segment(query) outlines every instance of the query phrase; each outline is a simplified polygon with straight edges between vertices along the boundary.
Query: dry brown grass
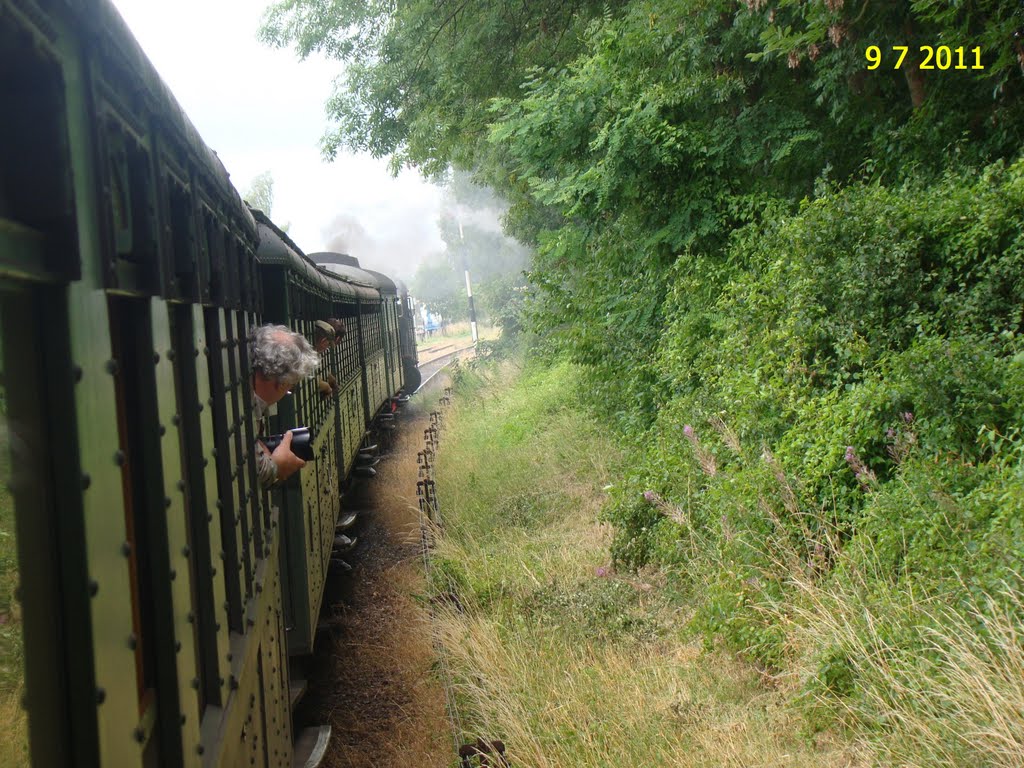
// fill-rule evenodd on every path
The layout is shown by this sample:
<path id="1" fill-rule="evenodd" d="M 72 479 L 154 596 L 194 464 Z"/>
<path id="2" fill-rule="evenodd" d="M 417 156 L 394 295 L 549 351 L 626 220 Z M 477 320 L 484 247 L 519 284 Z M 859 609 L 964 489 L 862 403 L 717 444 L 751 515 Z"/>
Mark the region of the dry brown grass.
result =
<path id="1" fill-rule="evenodd" d="M 435 673 L 436 657 L 427 613 L 416 597 L 425 590 L 415 489 L 417 477 L 416 452 L 422 448 L 423 431 L 428 423 L 428 411 L 438 396 L 418 396 L 405 412 L 392 451 L 378 467 L 378 478 L 366 485 L 358 508 L 365 510 L 358 534 L 363 541 L 349 561 L 355 566 L 346 598 L 331 608 L 332 631 L 314 674 L 321 683 L 307 704 L 313 712 L 311 719 L 332 724 L 332 738 L 324 764 L 326 768 L 387 768 L 406 766 L 443 768 L 450 765 L 455 753 L 442 690 Z"/>
<path id="2" fill-rule="evenodd" d="M 523 385 L 513 365 L 488 380 L 490 390 L 453 409 L 442 446 L 442 468 L 438 480 L 448 531 L 435 553 L 462 592 L 458 601 L 441 605 L 436 627 L 450 661 L 467 738 L 501 739 L 506 742 L 513 765 L 537 768 L 644 766 L 855 766 L 860 758 L 852 745 L 803 739 L 801 716 L 786 704 L 788 693 L 750 666 L 723 655 L 703 651 L 681 632 L 686 609 L 664 598 L 666 580 L 661 573 L 617 574 L 608 569 L 609 528 L 597 521 L 606 486 L 615 481 L 616 451 L 579 413 L 557 408 L 576 381 L 562 369 L 563 382 L 535 376 Z"/>
<path id="3" fill-rule="evenodd" d="M 0 742 L 0 764 L 6 768 L 29 768 L 30 764 L 28 753 L 28 726 L 26 714 L 20 703 L 21 691 L 17 690 L 0 694 Z"/>
<path id="4" fill-rule="evenodd" d="M 27 715 L 20 705 L 24 677 L 20 613 L 20 606 L 14 595 L 19 580 L 16 542 L 14 504 L 5 483 L 0 482 L 0 766 L 29 766 L 27 749 L 28 737 Z M 8 459 L 7 430 L 3 428 L 0 432 L 0 481 L 8 480 Z"/>
<path id="5" fill-rule="evenodd" d="M 861 693 L 853 699 L 820 698 L 821 705 L 844 714 L 851 722 L 875 725 L 863 730 L 861 738 L 876 764 L 928 768 L 939 765 L 1018 768 L 1024 764 L 1024 635 L 1016 618 L 1024 614 L 1024 598 L 1014 591 L 1000 596 L 984 607 L 951 607 L 935 600 L 894 603 L 857 587 L 855 578 L 852 585 L 822 588 L 804 580 L 798 582 L 805 600 L 795 613 L 791 634 L 798 649 L 833 648 L 847 661 Z M 815 673 L 817 659 L 805 654 L 795 672 L 805 678 Z M 912 651 L 893 640 L 914 633 L 922 646 Z M 993 610 L 992 603 L 1004 606 Z"/>
<path id="6" fill-rule="evenodd" d="M 863 764 L 854 745 L 819 739 L 815 744 L 801 737 L 802 716 L 788 705 L 790 692 L 776 687 L 751 666 L 722 654 L 708 652 L 673 633 L 650 640 L 585 638 L 576 628 L 525 624 L 512 625 L 481 610 L 442 608 L 435 626 L 447 652 L 466 723 L 467 737 L 500 738 L 506 742 L 513 765 L 552 768 L 640 765 L 665 766 L 855 766 Z M 547 559 L 531 561 L 529 579 L 549 581 L 556 566 L 566 575 L 590 571 L 606 554 L 592 528 L 578 530 L 577 544 L 592 543 L 595 547 L 563 545 Z M 629 582 L 643 594 L 661 587 L 656 572 L 639 577 L 612 576 Z M 661 605 L 660 623 L 680 622 L 672 609 Z M 564 555 L 575 548 L 576 554 L 568 561 Z"/>

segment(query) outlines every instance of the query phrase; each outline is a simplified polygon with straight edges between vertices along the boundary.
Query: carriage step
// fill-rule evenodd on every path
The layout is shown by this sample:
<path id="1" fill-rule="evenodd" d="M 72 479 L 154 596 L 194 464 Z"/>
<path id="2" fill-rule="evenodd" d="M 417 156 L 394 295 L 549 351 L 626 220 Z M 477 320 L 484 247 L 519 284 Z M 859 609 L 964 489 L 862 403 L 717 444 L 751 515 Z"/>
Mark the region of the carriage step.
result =
<path id="1" fill-rule="evenodd" d="M 358 537 L 349 537 L 343 534 L 337 534 L 334 540 L 334 549 L 339 553 L 343 553 L 349 551 L 355 547 L 358 541 Z"/>
<path id="2" fill-rule="evenodd" d="M 351 573 L 354 568 L 346 561 L 339 557 L 333 557 L 329 562 L 329 574 L 334 575 L 339 575 Z"/>
<path id="3" fill-rule="evenodd" d="M 337 522 L 335 532 L 338 534 L 342 533 L 352 526 L 358 520 L 358 513 L 352 512 L 345 515 Z"/>
<path id="4" fill-rule="evenodd" d="M 318 768 L 325 756 L 330 739 L 331 729 L 329 725 L 304 728 L 299 734 L 294 744 L 292 764 L 293 768 Z"/>

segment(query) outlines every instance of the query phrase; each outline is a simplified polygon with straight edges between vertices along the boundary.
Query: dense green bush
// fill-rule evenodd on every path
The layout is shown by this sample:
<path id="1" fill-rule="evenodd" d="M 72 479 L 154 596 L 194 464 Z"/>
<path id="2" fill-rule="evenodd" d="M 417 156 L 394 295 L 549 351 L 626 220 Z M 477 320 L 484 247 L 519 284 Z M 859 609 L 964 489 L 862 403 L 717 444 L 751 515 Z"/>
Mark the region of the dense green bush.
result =
<path id="1" fill-rule="evenodd" d="M 1024 438 L 1024 344 L 1021 339 L 1024 298 L 1024 162 L 991 165 L 978 175 L 951 173 L 933 184 L 858 184 L 823 195 L 792 216 L 746 227 L 734 237 L 719 277 L 694 290 L 693 263 L 677 265 L 665 312 L 668 320 L 658 351 L 664 397 L 653 428 L 636 441 L 641 459 L 635 474 L 622 483 L 610 516 L 619 529 L 613 551 L 620 562 L 636 566 L 652 561 L 674 566 L 697 600 L 695 628 L 771 666 L 785 662 L 787 605 L 799 602 L 795 584 L 804 577 L 818 584 L 859 580 L 888 593 L 906 590 L 967 600 L 1019 584 L 1024 546 Z M 843 655 L 822 648 L 822 675 L 828 689 L 845 691 L 854 685 L 838 661 Z M 643 499 L 645 490 L 657 495 L 657 505 Z"/>

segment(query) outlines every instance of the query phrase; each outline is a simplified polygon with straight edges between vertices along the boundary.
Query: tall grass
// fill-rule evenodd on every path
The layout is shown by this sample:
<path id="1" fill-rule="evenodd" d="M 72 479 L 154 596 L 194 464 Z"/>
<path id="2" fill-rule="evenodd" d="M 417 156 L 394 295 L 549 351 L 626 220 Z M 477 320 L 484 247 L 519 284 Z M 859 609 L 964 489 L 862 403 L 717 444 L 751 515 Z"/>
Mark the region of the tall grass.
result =
<path id="1" fill-rule="evenodd" d="M 27 716 L 20 703 L 21 695 L 21 688 L 10 690 L 0 690 L 0 759 L 0 764 L 6 768 L 29 768 L 30 764 L 27 739 L 28 729 Z"/>
<path id="2" fill-rule="evenodd" d="M 585 383 L 576 369 L 566 364 L 542 371 L 506 362 L 463 373 L 445 428 L 437 469 L 443 526 L 431 560 L 436 626 L 451 673 L 466 742 L 477 738 L 505 740 L 513 765 L 545 767 L 650 765 L 667 766 L 822 766 L 855 764 L 854 750 L 841 743 L 800 738 L 800 714 L 785 706 L 785 691 L 765 686 L 757 669 L 696 645 L 681 631 L 689 615 L 663 573 L 616 574 L 609 561 L 610 530 L 599 518 L 607 490 L 616 483 L 624 458 L 578 405 L 575 394 Z"/>
<path id="3" fill-rule="evenodd" d="M 13 500 L 6 487 L 9 476 L 8 434 L 5 422 L 0 429 L 0 725 L 0 764 L 13 767 L 28 766 L 28 731 L 26 714 L 21 705 L 24 681 L 22 636 L 19 605 L 15 597 L 18 581 L 18 563 L 15 530 L 15 513 Z M 0 398 L 4 391 L 0 387 Z"/>
<path id="4" fill-rule="evenodd" d="M 747 577 L 737 586 L 742 593 L 719 620 L 725 627 L 743 611 L 742 626 L 762 629 L 739 636 L 752 638 L 745 655 L 764 658 L 765 636 L 782 649 L 768 675 L 790 697 L 790 710 L 802 712 L 807 732 L 840 725 L 865 761 L 882 766 L 1023 766 L 1024 762 L 1024 600 L 1021 575 L 1010 570 L 998 589 L 987 589 L 961 578 L 957 569 L 922 575 L 893 566 L 890 540 L 877 543 L 864 534 L 849 539 L 832 510 L 798 500 L 795 480 L 788 478 L 770 452 L 763 450 L 757 458 L 746 456 L 746 473 L 758 463 L 768 481 L 761 483 L 756 510 L 733 511 L 728 493 L 720 496 L 722 515 L 718 530 L 694 525 L 693 504 L 673 505 L 654 492 L 644 493 L 645 502 L 679 526 L 678 545 L 686 553 L 685 578 L 697 600 L 723 590 L 722 574 L 737 573 L 737 559 Z M 928 503 L 937 505 L 943 524 L 941 541 L 948 551 L 971 551 L 968 536 L 947 521 L 968 516 L 936 483 L 926 495 L 900 476 L 889 496 L 869 499 L 876 506 L 897 503 L 908 521 Z M 693 461 L 715 483 L 732 490 L 742 482 L 739 471 L 720 472 L 695 450 Z M 743 449 L 736 440 L 729 448 L 738 455 Z"/>
<path id="5" fill-rule="evenodd" d="M 878 574 L 861 574 L 823 586 L 798 578 L 801 595 L 792 614 L 792 639 L 801 653 L 792 671 L 805 680 L 803 687 L 821 708 L 841 717 L 857 728 L 858 736 L 877 764 L 909 766 L 1024 766 L 1024 635 L 1019 622 L 1024 610 L 1021 593 L 1011 590 L 962 603 L 878 590 Z M 823 668 L 846 679 L 822 680 Z"/>

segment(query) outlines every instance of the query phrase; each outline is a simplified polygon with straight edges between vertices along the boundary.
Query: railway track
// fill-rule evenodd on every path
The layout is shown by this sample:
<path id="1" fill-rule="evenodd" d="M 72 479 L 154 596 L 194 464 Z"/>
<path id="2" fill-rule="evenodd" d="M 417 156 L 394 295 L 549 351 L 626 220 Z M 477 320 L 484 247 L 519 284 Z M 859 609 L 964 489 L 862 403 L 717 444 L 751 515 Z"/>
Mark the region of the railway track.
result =
<path id="1" fill-rule="evenodd" d="M 473 345 L 471 344 L 445 353 L 420 366 L 422 381 L 416 391 L 419 392 L 425 388 L 429 381 L 462 352 L 473 349 Z"/>

